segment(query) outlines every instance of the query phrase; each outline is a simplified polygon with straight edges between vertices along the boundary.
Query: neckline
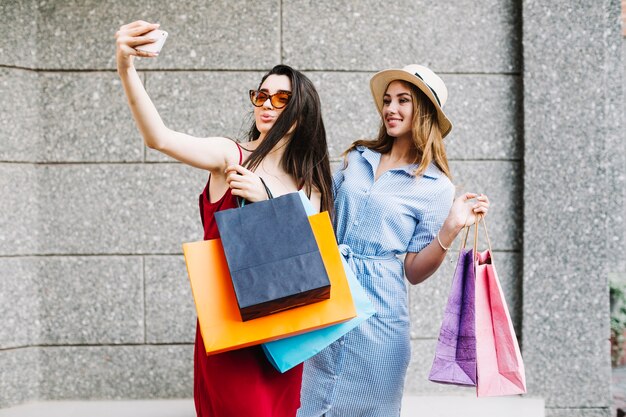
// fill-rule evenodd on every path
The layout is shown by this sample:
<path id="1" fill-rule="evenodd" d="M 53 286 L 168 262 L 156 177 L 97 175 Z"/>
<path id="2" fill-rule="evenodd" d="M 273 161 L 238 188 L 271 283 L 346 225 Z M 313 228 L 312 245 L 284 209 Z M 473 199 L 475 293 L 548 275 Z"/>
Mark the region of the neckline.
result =
<path id="1" fill-rule="evenodd" d="M 368 162 L 370 167 L 372 170 L 372 177 L 376 183 L 384 174 L 384 173 L 376 179 L 375 176 L 377 170 L 381 159 L 382 154 L 362 145 L 357 147 L 358 150 L 363 158 Z M 395 171 L 400 171 L 412 176 L 419 166 L 417 163 L 413 163 L 399 167 L 392 168 L 384 172 Z M 428 177 L 435 179 L 439 178 L 440 174 L 439 169 L 431 162 L 422 175 Z"/>

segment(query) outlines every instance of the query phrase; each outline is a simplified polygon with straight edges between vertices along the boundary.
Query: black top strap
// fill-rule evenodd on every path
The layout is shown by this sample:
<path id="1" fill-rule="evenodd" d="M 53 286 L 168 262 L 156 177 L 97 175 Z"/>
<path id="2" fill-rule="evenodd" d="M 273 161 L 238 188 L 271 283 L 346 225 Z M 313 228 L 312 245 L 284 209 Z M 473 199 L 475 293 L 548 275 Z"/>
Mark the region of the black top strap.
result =
<path id="1" fill-rule="evenodd" d="M 266 184 L 262 177 L 259 177 L 266 191 L 269 200 L 273 198 L 273 196 L 270 189 L 269 188 Z"/>
<path id="2" fill-rule="evenodd" d="M 273 196 L 270 189 L 269 188 L 266 184 L 262 177 L 259 177 L 266 191 L 269 200 L 273 198 Z M 239 207 L 244 207 L 244 205 L 248 204 L 252 204 L 252 202 L 250 202 L 240 197 L 237 197 L 238 208 Z"/>

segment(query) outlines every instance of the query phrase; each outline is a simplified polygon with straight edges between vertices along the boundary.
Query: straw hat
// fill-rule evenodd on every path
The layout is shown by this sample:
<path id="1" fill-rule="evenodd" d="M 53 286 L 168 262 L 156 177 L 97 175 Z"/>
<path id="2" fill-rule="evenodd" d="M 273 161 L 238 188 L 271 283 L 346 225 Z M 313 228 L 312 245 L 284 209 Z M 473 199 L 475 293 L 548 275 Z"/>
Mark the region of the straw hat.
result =
<path id="1" fill-rule="evenodd" d="M 447 89 L 442 79 L 428 68 L 420 65 L 412 64 L 400 69 L 389 69 L 378 72 L 371 78 L 370 83 L 371 90 L 377 107 L 382 117 L 383 99 L 384 95 L 389 83 L 396 80 L 400 80 L 408 82 L 414 85 L 424 93 L 431 101 L 437 110 L 439 123 L 443 138 L 451 131 L 452 127 L 451 123 L 443 111 L 448 95 Z"/>

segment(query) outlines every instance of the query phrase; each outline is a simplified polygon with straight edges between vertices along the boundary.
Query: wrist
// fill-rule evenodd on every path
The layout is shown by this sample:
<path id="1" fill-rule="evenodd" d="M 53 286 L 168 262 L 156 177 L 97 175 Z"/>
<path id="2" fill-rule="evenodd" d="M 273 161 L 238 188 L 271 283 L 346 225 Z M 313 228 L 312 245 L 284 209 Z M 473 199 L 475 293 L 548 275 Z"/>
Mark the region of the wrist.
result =
<path id="1" fill-rule="evenodd" d="M 122 65 L 118 64 L 117 68 L 117 72 L 120 77 L 126 77 L 128 76 L 130 71 L 129 71 L 131 67 L 130 66 Z"/>
<path id="2" fill-rule="evenodd" d="M 441 229 L 436 235 L 436 239 L 438 244 L 443 251 L 446 252 L 450 249 L 451 245 L 450 247 L 451 244 L 447 244 L 447 245 L 443 243 L 440 237 L 440 235 Z"/>
<path id="3" fill-rule="evenodd" d="M 131 59 L 129 58 L 127 59 L 118 59 L 117 64 L 117 71 L 120 76 L 124 76 L 127 75 L 134 70 L 135 70 L 134 65 Z"/>
<path id="4" fill-rule="evenodd" d="M 456 219 L 447 218 L 444 222 L 441 228 L 442 237 L 444 236 L 448 236 L 454 239 L 461 231 L 465 226 L 463 223 L 461 223 Z"/>
<path id="5" fill-rule="evenodd" d="M 457 236 L 463 228 L 464 224 L 459 224 L 456 222 L 446 219 L 444 223 L 438 233 L 438 237 L 440 246 L 448 248 L 452 245 Z"/>

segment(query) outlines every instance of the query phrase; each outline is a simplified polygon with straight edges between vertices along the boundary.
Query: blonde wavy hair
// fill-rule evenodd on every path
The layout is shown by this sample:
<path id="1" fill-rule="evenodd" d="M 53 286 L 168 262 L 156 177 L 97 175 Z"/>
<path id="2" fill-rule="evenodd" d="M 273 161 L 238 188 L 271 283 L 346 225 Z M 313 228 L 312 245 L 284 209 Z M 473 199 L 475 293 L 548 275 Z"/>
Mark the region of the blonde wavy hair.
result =
<path id="1" fill-rule="evenodd" d="M 409 88 L 413 104 L 412 125 L 412 136 L 415 153 L 414 163 L 419 165 L 413 175 L 421 177 L 432 161 L 451 181 L 452 178 L 440 127 L 438 121 L 436 108 L 427 96 L 412 84 L 401 80 L 396 80 Z M 385 154 L 391 151 L 395 138 L 388 135 L 382 117 L 377 139 L 372 140 L 362 139 L 354 142 L 342 155 L 344 159 L 344 167 L 347 166 L 347 154 L 358 146 L 364 146 L 381 154 Z"/>

